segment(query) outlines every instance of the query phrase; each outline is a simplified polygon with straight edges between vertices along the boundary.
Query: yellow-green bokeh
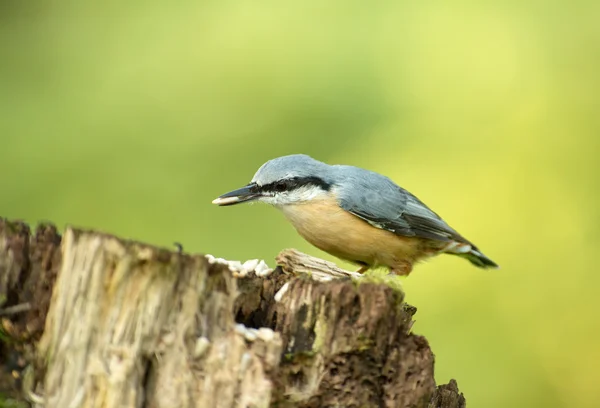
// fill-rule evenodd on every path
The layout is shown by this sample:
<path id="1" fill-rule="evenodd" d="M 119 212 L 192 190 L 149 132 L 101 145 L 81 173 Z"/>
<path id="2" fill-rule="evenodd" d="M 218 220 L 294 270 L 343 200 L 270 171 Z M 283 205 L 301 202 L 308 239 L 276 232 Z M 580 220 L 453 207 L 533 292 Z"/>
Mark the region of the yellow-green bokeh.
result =
<path id="1" fill-rule="evenodd" d="M 456 257 L 443 256 L 419 266 L 405 282 L 408 301 L 418 307 L 414 331 L 428 338 L 436 355 L 437 382 L 456 378 L 471 407 L 597 407 L 600 319 L 600 278 L 594 260 L 598 254 L 600 119 L 600 2 L 434 2 L 305 1 L 300 2 L 248 1 L 192 2 L 4 2 L 0 9 L 0 215 L 34 222 L 42 220 L 95 228 L 160 245 L 181 241 L 187 250 L 234 259 L 265 258 L 270 264 L 279 250 L 289 246 L 333 260 L 301 240 L 276 210 L 261 205 L 218 208 L 209 203 L 215 196 L 246 183 L 265 160 L 285 154 L 303 152 L 330 163 L 352 164 L 382 172 L 417 195 L 503 267 L 498 271 L 483 271 Z"/>

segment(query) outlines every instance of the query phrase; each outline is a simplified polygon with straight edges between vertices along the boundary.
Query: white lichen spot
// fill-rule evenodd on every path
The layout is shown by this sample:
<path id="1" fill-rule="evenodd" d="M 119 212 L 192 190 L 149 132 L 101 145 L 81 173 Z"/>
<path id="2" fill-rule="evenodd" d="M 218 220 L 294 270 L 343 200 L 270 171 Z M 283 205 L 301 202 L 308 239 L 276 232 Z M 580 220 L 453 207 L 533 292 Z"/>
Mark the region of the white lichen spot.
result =
<path id="1" fill-rule="evenodd" d="M 259 261 L 258 259 L 254 259 L 252 260 L 248 260 L 242 264 L 243 268 L 243 269 L 248 272 L 251 272 L 255 270 L 259 263 Z"/>
<path id="2" fill-rule="evenodd" d="M 251 354 L 247 352 L 245 352 L 242 356 L 240 363 L 240 374 L 242 374 L 247 370 L 249 365 L 250 365 L 252 358 Z"/>
<path id="3" fill-rule="evenodd" d="M 259 339 L 264 341 L 266 342 L 270 342 L 274 340 L 275 335 L 274 331 L 268 328 L 259 328 L 257 331 L 257 335 Z"/>
<path id="4" fill-rule="evenodd" d="M 207 253 L 204 257 L 208 260 L 209 264 L 220 264 L 227 265 L 234 277 L 242 278 L 253 272 L 257 277 L 265 277 L 272 273 L 273 269 L 268 267 L 264 260 L 254 259 L 248 260 L 243 263 L 241 261 L 233 260 L 226 260 L 222 258 L 217 258 Z"/>
<path id="5" fill-rule="evenodd" d="M 239 261 L 228 261 L 228 266 L 231 271 L 241 273 L 239 272 L 243 272 L 244 269 L 242 263 Z"/>
<path id="6" fill-rule="evenodd" d="M 197 339 L 196 342 L 193 354 L 194 358 L 198 358 L 204 355 L 208 349 L 210 345 L 210 342 L 206 337 L 202 336 Z"/>
<path id="7" fill-rule="evenodd" d="M 207 254 L 206 253 L 205 258 L 208 260 L 209 264 L 218 264 L 227 265 L 230 263 L 226 259 L 214 257 L 213 255 Z"/>
<path id="8" fill-rule="evenodd" d="M 245 326 L 242 324 L 236 324 L 235 327 L 235 332 L 240 335 L 243 336 L 246 341 L 252 342 L 256 340 L 258 336 L 258 330 L 253 328 L 249 328 Z"/>
<path id="9" fill-rule="evenodd" d="M 244 337 L 247 341 L 252 342 L 254 342 L 257 338 L 257 330 L 252 328 L 248 328 L 244 335 Z"/>
<path id="10" fill-rule="evenodd" d="M 261 260 L 255 268 L 255 272 L 256 276 L 262 277 L 266 277 L 267 276 L 273 272 L 273 269 L 269 268 L 267 264 L 266 264 L 264 260 Z"/>
<path id="11" fill-rule="evenodd" d="M 234 328 L 235 332 L 243 336 L 244 336 L 247 329 L 243 324 L 236 324 Z"/>
<path id="12" fill-rule="evenodd" d="M 281 300 L 283 296 L 287 291 L 289 287 L 289 282 L 286 282 L 274 296 L 274 298 L 275 302 L 279 303 Z"/>

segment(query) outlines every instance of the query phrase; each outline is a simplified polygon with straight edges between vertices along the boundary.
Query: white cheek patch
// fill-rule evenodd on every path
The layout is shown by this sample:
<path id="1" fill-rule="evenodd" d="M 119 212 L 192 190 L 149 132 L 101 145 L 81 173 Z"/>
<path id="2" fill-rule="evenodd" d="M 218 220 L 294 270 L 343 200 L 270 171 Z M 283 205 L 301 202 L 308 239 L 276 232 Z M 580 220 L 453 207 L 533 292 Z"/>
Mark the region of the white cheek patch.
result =
<path id="1" fill-rule="evenodd" d="M 310 186 L 302 187 L 289 192 L 283 192 L 277 193 L 273 196 L 264 196 L 260 198 L 261 201 L 276 206 L 280 206 L 300 203 L 314 200 L 327 198 L 327 193 L 318 187 Z"/>

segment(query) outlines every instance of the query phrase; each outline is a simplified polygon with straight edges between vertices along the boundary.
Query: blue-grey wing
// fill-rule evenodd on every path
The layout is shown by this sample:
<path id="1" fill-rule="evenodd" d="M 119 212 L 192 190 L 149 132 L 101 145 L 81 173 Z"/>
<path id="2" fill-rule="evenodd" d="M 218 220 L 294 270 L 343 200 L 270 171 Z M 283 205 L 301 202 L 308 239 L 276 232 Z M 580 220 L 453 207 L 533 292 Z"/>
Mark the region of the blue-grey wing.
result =
<path id="1" fill-rule="evenodd" d="M 369 172 L 364 174 L 351 172 L 344 172 L 350 177 L 346 177 L 346 182 L 340 183 L 336 193 L 341 207 L 376 227 L 384 229 L 403 236 L 426 238 L 441 241 L 451 241 L 468 242 L 415 196 L 397 185 L 389 179 L 376 173 Z"/>

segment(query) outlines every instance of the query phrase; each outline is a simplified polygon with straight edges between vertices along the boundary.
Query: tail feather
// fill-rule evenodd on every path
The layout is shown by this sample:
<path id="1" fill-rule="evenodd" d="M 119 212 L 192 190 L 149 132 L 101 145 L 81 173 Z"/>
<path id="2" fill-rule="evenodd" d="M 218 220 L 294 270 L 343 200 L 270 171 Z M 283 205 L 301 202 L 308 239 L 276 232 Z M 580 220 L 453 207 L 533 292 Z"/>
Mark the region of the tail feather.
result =
<path id="1" fill-rule="evenodd" d="M 499 265 L 483 254 L 475 247 L 471 245 L 464 244 L 460 245 L 450 245 L 446 253 L 458 256 L 466 259 L 476 266 L 480 268 L 487 269 L 489 268 L 498 269 Z"/>
<path id="2" fill-rule="evenodd" d="M 500 267 L 496 263 L 489 258 L 484 255 L 480 252 L 475 250 L 469 252 L 464 254 L 456 254 L 466 259 L 476 266 L 485 269 L 490 268 L 497 269 Z"/>

